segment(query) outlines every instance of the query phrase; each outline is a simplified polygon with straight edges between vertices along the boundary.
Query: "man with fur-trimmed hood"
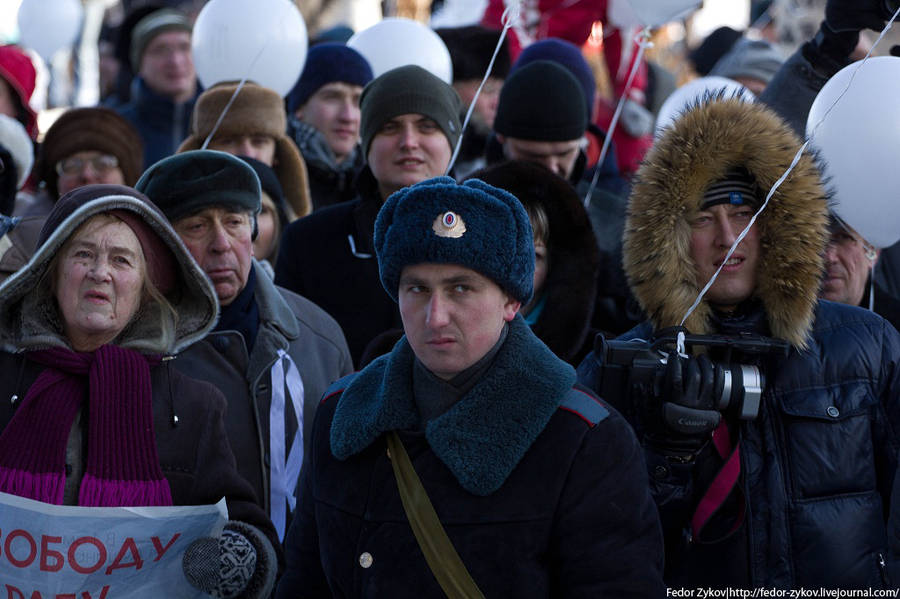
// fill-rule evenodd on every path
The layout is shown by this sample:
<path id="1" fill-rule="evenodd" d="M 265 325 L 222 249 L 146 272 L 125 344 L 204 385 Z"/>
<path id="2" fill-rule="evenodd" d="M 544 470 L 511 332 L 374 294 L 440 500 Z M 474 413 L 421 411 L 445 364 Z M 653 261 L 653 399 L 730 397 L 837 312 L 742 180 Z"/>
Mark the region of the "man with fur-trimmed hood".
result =
<path id="1" fill-rule="evenodd" d="M 789 168 L 801 144 L 788 125 L 764 106 L 716 97 L 688 110 L 656 144 L 639 170 L 629 205 L 624 238 L 624 267 L 632 290 L 650 320 L 622 336 L 621 340 L 651 339 L 664 329 L 683 323 L 689 334 L 738 336 L 758 335 L 783 341 L 782 352 L 730 350 L 688 343 L 686 358 L 673 352 L 641 388 L 634 368 L 628 391 L 612 392 L 613 354 L 597 350 L 579 366 L 579 380 L 598 390 L 633 423 L 645 449 L 652 487 L 666 535 L 666 583 L 671 587 L 888 587 L 888 541 L 885 522 L 900 440 L 900 335 L 879 316 L 854 307 L 816 300 L 828 230 L 828 208 L 819 173 L 808 154 L 802 157 L 753 222 L 770 189 Z M 745 381 L 746 393 L 722 405 L 725 364 L 756 366 L 763 376 L 757 414 L 751 409 L 754 392 Z M 689 309 L 715 272 L 719 275 L 694 311 Z"/>

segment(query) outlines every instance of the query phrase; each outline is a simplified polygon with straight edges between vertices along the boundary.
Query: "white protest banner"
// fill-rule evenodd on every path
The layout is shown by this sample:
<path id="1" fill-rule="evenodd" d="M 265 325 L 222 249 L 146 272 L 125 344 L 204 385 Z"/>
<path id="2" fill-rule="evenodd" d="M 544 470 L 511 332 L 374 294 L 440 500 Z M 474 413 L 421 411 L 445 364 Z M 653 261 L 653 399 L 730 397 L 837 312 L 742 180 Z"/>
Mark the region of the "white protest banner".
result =
<path id="1" fill-rule="evenodd" d="M 214 505 L 165 507 L 115 508 L 96 508 L 52 505 L 0 492 L 0 599 L 137 599 L 166 597 L 199 598 L 208 596 L 189 584 L 182 573 L 182 555 L 196 538 L 219 535 L 228 516 L 224 498 Z"/>

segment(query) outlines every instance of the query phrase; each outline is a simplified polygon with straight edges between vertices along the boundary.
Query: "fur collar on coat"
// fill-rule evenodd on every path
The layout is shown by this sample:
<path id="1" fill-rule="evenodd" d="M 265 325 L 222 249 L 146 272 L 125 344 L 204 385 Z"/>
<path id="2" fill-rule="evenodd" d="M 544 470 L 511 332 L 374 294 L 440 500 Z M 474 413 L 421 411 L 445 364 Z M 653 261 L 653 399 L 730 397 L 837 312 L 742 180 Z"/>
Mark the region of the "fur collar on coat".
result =
<path id="1" fill-rule="evenodd" d="M 690 253 L 690 214 L 700 207 L 703 194 L 710 184 L 723 177 L 729 167 L 744 166 L 755 178 L 764 193 L 786 172 L 802 143 L 787 124 L 763 104 L 749 104 L 736 99 L 713 99 L 689 109 L 655 144 L 639 169 L 629 203 L 624 238 L 624 266 L 632 291 L 656 329 L 679 325 L 703 286 L 695 280 Z M 755 296 L 763 303 L 772 335 L 786 340 L 798 348 L 807 348 L 828 234 L 828 205 L 819 172 L 809 154 L 805 152 L 792 172 L 777 190 L 754 225 L 760 228 L 761 252 Z M 711 308 L 704 300 L 684 324 L 694 334 L 709 334 Z"/>
<path id="2" fill-rule="evenodd" d="M 482 496 L 495 492 L 504 482 L 545 427 L 576 380 L 574 369 L 556 357 L 532 332 L 520 315 L 510 323 L 507 340 L 499 350 L 487 373 L 448 411 L 428 422 L 425 433 L 430 447 L 467 491 Z M 353 378 L 342 394 L 334 415 L 330 435 L 331 451 L 337 458 L 343 460 L 365 449 L 383 434 L 390 431 L 416 429 L 420 419 L 412 389 L 413 351 L 404 336 L 391 353 L 377 359 Z"/>

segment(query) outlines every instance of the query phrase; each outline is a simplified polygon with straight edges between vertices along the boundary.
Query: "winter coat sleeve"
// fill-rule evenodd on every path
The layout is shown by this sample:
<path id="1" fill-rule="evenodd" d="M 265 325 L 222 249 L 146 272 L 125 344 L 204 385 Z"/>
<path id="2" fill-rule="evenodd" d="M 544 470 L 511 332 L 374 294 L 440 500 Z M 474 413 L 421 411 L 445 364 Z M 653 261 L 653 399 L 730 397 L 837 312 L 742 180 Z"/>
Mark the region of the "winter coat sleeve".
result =
<path id="1" fill-rule="evenodd" d="M 565 489 L 560 498 L 552 544 L 552 554 L 556 560 L 551 597 L 656 597 L 665 595 L 662 579 L 663 559 L 662 537 L 657 511 L 648 488 L 646 469 L 639 444 L 632 430 L 621 416 L 613 411 L 610 416 L 587 433 L 577 457 L 572 464 Z"/>
<path id="2" fill-rule="evenodd" d="M 773 109 L 787 122 L 801 138 L 805 138 L 806 124 L 809 111 L 818 93 L 830 78 L 849 63 L 848 59 L 843 60 L 829 56 L 818 48 L 813 42 L 807 42 L 792 54 L 782 65 L 758 99 Z"/>

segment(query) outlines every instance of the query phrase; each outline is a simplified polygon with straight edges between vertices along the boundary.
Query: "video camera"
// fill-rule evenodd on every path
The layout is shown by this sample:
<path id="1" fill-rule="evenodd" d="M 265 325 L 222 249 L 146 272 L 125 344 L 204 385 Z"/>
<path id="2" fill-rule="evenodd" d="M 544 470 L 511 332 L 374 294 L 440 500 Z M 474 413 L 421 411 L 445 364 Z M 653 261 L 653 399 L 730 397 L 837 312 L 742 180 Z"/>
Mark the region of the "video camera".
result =
<path id="1" fill-rule="evenodd" d="M 711 405 L 704 408 L 724 412 L 731 410 L 744 420 L 754 420 L 758 415 L 761 397 L 765 384 L 764 374 L 757 366 L 733 361 L 733 355 L 737 352 L 745 356 L 771 354 L 787 356 L 790 346 L 786 341 L 749 333 L 742 333 L 736 336 L 716 335 L 690 335 L 682 327 L 661 330 L 652 340 L 607 340 L 601 333 L 595 340 L 594 352 L 600 366 L 595 389 L 603 398 L 636 397 L 656 403 L 663 395 L 664 377 L 669 354 L 675 349 L 678 333 L 684 332 L 685 351 L 695 346 L 720 349 L 716 354 L 722 358 L 713 362 L 715 377 Z"/>

